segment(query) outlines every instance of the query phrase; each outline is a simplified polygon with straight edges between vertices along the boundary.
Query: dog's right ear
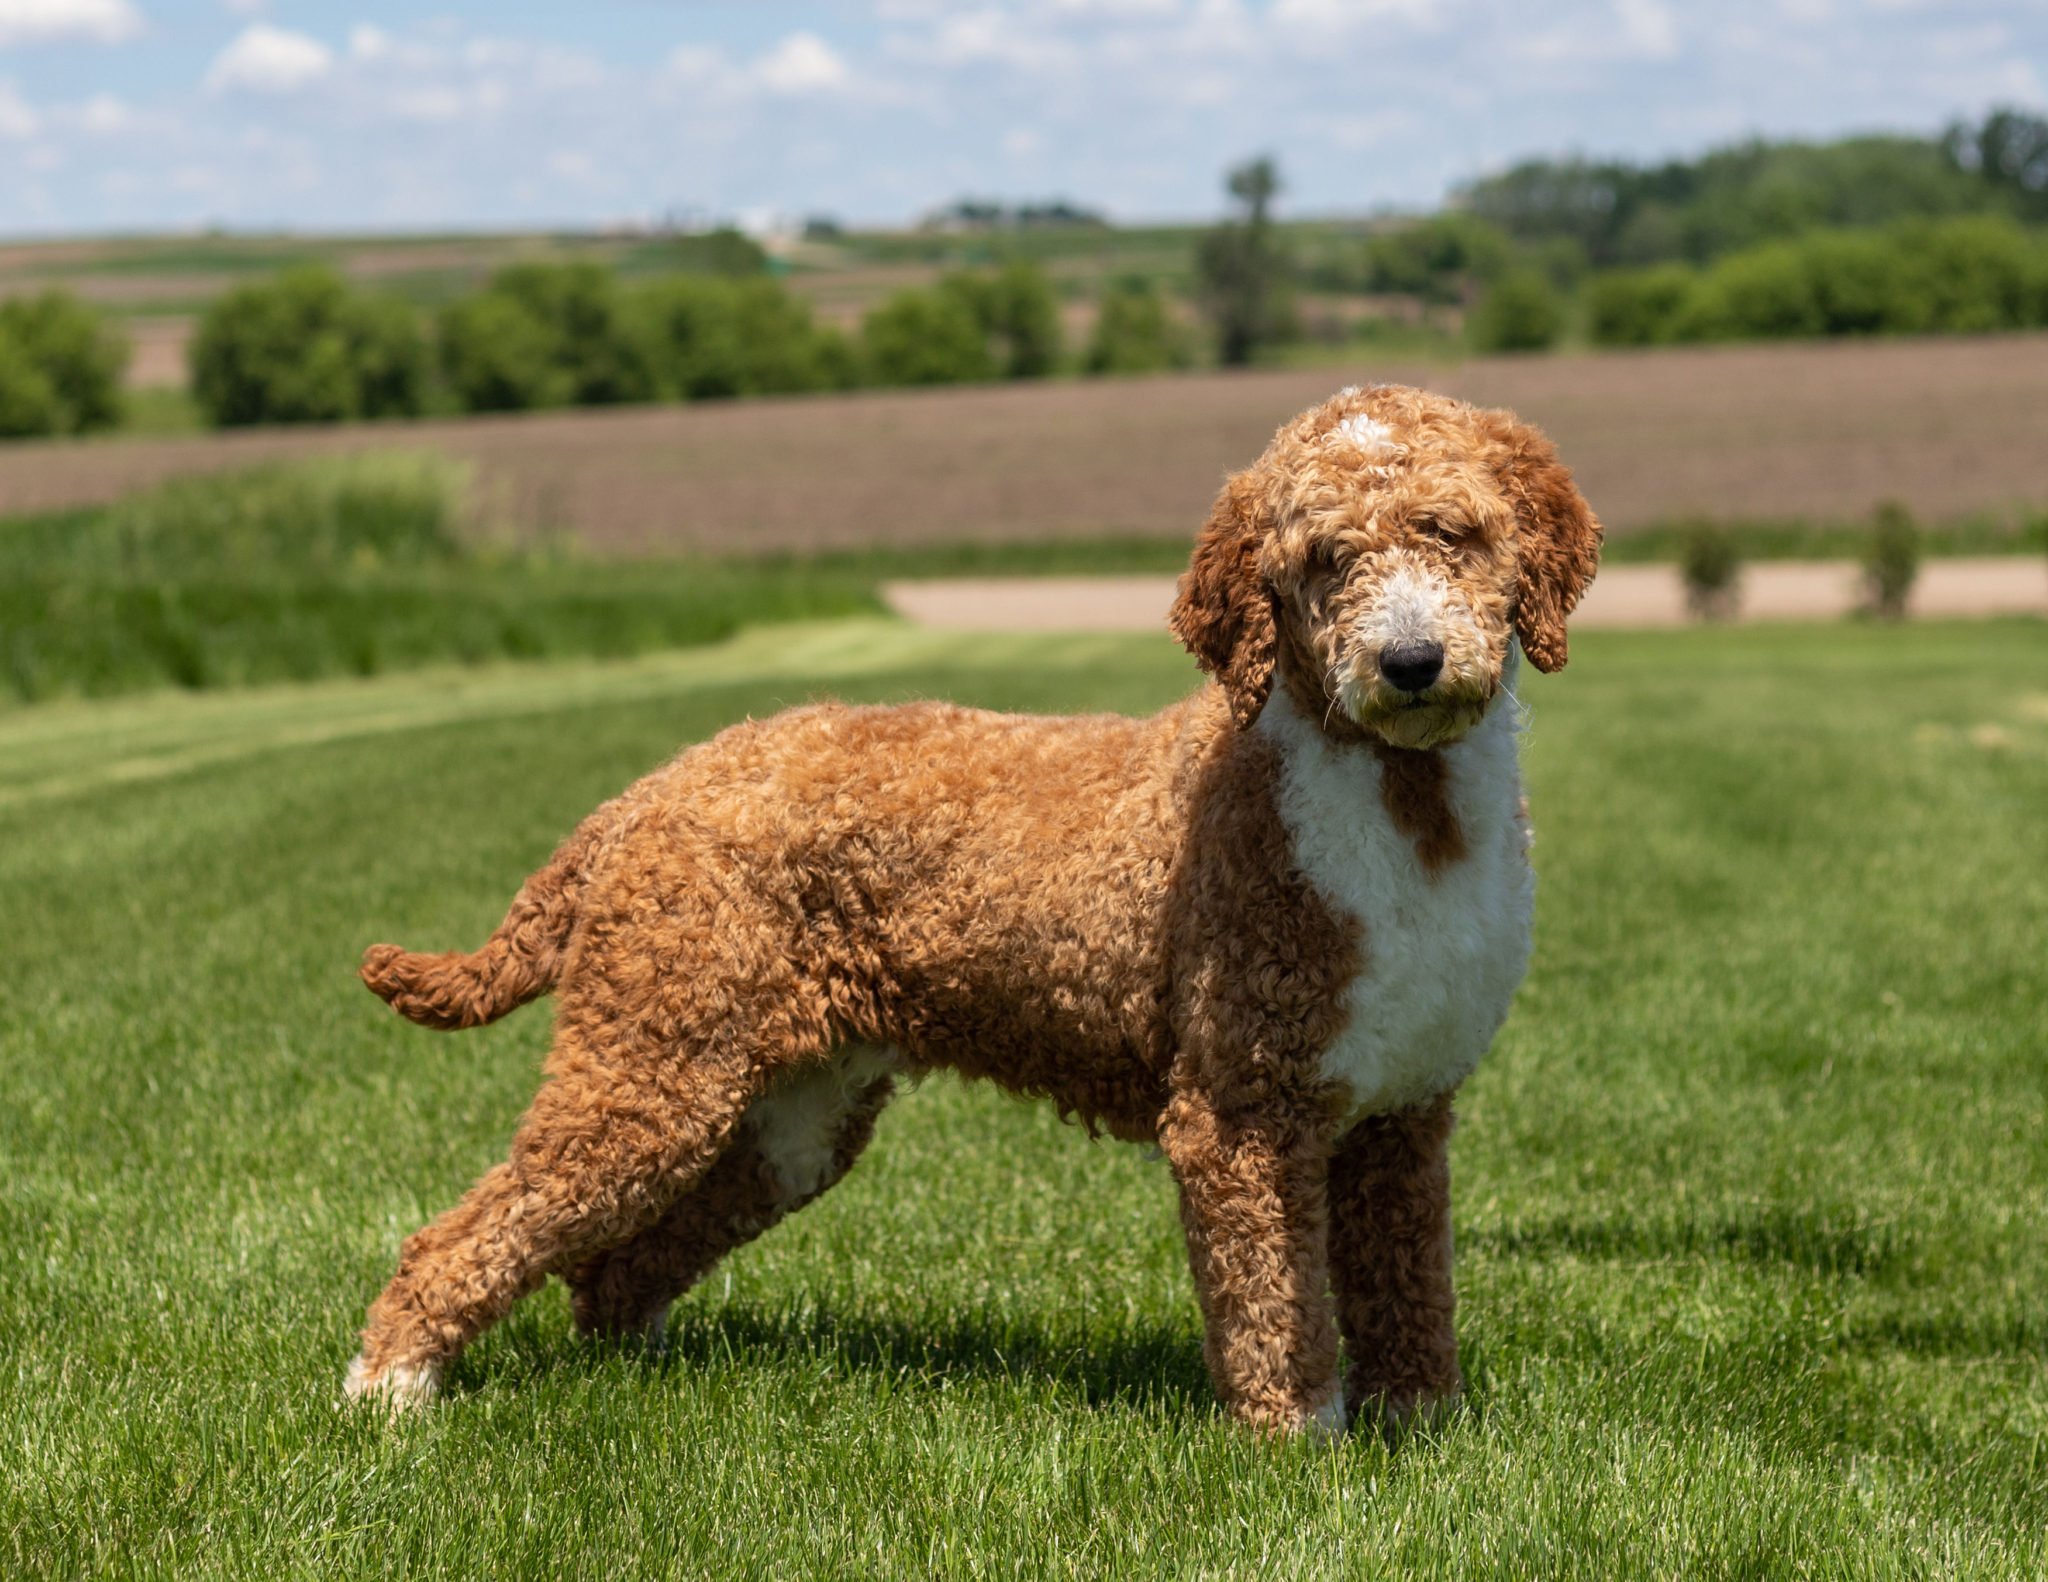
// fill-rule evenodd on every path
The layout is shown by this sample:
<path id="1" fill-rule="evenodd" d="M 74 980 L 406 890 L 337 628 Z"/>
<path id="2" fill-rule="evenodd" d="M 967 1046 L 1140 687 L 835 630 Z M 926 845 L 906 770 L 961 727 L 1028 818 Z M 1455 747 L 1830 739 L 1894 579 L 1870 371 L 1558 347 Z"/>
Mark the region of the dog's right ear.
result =
<path id="1" fill-rule="evenodd" d="M 1246 729 L 1256 719 L 1270 694 L 1276 661 L 1275 597 L 1257 570 L 1257 556 L 1264 533 L 1264 512 L 1254 474 L 1246 471 L 1232 477 L 1221 492 L 1198 538 L 1188 571 L 1181 578 L 1169 618 L 1170 631 L 1224 688 L 1237 726 Z"/>

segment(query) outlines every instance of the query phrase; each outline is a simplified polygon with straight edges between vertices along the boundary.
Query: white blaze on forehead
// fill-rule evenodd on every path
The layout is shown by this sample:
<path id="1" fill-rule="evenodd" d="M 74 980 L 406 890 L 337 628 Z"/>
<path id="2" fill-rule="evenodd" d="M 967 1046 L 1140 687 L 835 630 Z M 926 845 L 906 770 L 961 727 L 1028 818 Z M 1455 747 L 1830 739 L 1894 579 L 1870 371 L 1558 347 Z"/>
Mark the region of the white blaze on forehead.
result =
<path id="1" fill-rule="evenodd" d="M 1391 428 L 1367 414 L 1357 413 L 1345 418 L 1327 435 L 1327 442 L 1349 446 L 1360 451 L 1371 459 L 1386 458 L 1395 448 Z"/>

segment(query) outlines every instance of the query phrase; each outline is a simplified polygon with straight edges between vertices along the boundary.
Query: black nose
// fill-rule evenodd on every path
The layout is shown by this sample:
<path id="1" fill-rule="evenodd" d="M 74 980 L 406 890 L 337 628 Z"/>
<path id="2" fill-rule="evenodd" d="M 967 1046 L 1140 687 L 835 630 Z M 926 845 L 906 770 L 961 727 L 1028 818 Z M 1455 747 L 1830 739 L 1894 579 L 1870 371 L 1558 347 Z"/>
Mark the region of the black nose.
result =
<path id="1" fill-rule="evenodd" d="M 1395 687 L 1409 693 L 1421 693 L 1437 680 L 1443 668 L 1444 650 L 1441 644 L 1433 642 L 1399 644 L 1383 649 L 1378 657 L 1381 674 Z"/>

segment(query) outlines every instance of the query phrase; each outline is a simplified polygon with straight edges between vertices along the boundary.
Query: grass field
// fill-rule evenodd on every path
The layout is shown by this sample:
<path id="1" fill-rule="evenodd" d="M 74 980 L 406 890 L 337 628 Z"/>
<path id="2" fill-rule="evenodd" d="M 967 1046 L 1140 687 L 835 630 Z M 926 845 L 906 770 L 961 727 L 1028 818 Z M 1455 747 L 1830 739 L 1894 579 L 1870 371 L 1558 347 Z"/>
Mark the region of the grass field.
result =
<path id="1" fill-rule="evenodd" d="M 860 699 L 947 693 L 1004 707 L 1148 709 L 1182 692 L 1193 672 L 1162 639 L 964 640 L 862 622 L 761 631 L 719 648 L 619 664 L 492 668 L 239 693 L 45 706 L 0 717 L 0 1070 L 1 1569 L 12 1575 L 1524 1576 L 2040 1576 L 2048 1562 L 2048 1087 L 2039 1040 L 2048 1015 L 2048 646 L 2040 623 L 1582 636 L 1568 674 L 1535 685 L 1528 752 L 1543 881 L 1536 967 L 1495 1054 L 1465 1091 L 1454 1155 L 1469 1407 L 1434 1436 L 1321 1453 L 1251 1441 L 1212 1408 L 1164 1167 L 996 1095 L 938 1079 L 899 1102 L 848 1184 L 732 1261 L 678 1309 L 673 1352 L 660 1362 L 577 1345 L 554 1287 L 475 1349 L 434 1411 L 396 1425 L 333 1405 L 355 1326 L 405 1235 L 500 1155 L 547 1037 L 545 1009 L 451 1040 L 398 1023 L 352 982 L 365 942 L 474 943 L 573 819 L 682 741 L 825 690 Z"/>

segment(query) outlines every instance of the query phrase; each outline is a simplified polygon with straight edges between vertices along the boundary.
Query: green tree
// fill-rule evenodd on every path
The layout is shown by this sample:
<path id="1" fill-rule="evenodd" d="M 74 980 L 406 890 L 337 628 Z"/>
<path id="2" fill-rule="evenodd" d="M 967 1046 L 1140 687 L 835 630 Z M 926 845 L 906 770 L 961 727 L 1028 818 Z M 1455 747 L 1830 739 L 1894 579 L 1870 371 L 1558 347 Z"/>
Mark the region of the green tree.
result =
<path id="1" fill-rule="evenodd" d="M 438 336 L 443 377 L 464 409 L 473 412 L 514 411 L 562 406 L 572 401 L 573 389 L 568 372 L 557 364 L 555 337 L 548 325 L 521 303 L 503 294 L 483 292 L 451 304 L 442 314 Z"/>
<path id="2" fill-rule="evenodd" d="M 1198 245 L 1196 267 L 1201 300 L 1216 329 L 1219 359 L 1227 366 L 1245 366 L 1262 350 L 1290 338 L 1294 329 L 1289 293 L 1289 258 L 1272 222 L 1270 206 L 1282 187 L 1277 169 L 1270 158 L 1258 158 L 1228 172 L 1226 187 L 1238 210 L 1235 217 L 1203 235 Z"/>
<path id="3" fill-rule="evenodd" d="M 1115 282 L 1103 296 L 1095 328 L 1084 360 L 1088 372 L 1096 374 L 1138 374 L 1186 366 L 1189 360 L 1185 333 L 1171 318 L 1166 303 L 1151 281 L 1140 278 Z"/>
<path id="4" fill-rule="evenodd" d="M 51 390 L 53 433 L 84 433 L 116 426 L 122 414 L 122 382 L 130 352 L 125 339 L 111 329 L 102 316 L 68 293 L 53 291 L 0 303 L 0 335 L 10 339 L 47 382 Z"/>
<path id="5" fill-rule="evenodd" d="M 484 293 L 454 305 L 442 319 L 442 360 L 449 384 L 470 410 L 508 410 L 569 404 L 596 405 L 652 400 L 660 384 L 650 349 L 624 309 L 612 271 L 592 262 L 512 264 L 496 273 Z"/>
<path id="6" fill-rule="evenodd" d="M 427 375 L 427 349 L 412 311 L 400 302 L 355 292 L 329 270 L 311 267 L 293 269 L 222 295 L 204 314 L 190 352 L 194 394 L 212 422 L 221 426 L 332 421 L 417 414 L 421 407 Z"/>
<path id="7" fill-rule="evenodd" d="M 10 333 L 0 328 L 0 439 L 49 435 L 58 431 L 59 403 L 54 386 L 27 351 Z"/>
<path id="8" fill-rule="evenodd" d="M 806 305 L 774 281 L 703 279 L 678 276 L 648 283 L 636 294 L 631 308 L 641 322 L 663 393 L 693 399 L 842 388 L 854 383 L 854 358 L 842 335 L 816 326 Z"/>
<path id="9" fill-rule="evenodd" d="M 1473 312 L 1468 326 L 1473 345 L 1487 351 L 1519 351 L 1543 349 L 1553 344 L 1561 330 L 1563 316 L 1555 292 L 1546 276 L 1531 269 L 1508 274 L 1487 292 Z"/>
<path id="10" fill-rule="evenodd" d="M 865 316 L 862 331 L 862 349 L 869 379 L 881 385 L 932 385 L 993 379 L 999 372 L 981 316 L 959 288 L 901 291 Z"/>
<path id="11" fill-rule="evenodd" d="M 1696 272 L 1684 265 L 1661 265 L 1645 269 L 1616 271 L 1596 276 L 1586 290 L 1590 339 L 1601 345 L 1652 345 L 1676 339 L 1676 326 L 1696 282 Z"/>

